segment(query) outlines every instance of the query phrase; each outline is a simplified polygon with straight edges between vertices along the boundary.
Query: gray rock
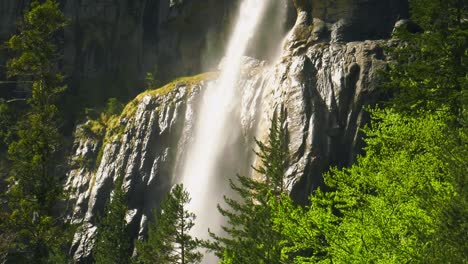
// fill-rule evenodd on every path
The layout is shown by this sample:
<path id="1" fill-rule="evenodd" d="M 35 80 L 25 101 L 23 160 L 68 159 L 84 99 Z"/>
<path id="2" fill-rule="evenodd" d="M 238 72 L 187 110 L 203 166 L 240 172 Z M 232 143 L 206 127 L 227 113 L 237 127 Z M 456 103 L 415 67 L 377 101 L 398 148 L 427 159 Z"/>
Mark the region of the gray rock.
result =
<path id="1" fill-rule="evenodd" d="M 308 195 L 318 186 L 322 183 L 322 174 L 331 166 L 344 167 L 353 163 L 363 144 L 359 129 L 370 120 L 363 107 L 376 102 L 379 98 L 378 87 L 378 72 L 386 68 L 386 61 L 381 47 L 387 45 L 385 41 L 366 41 L 341 44 L 317 44 L 308 48 L 305 54 L 284 58 L 282 63 L 277 66 L 275 80 L 271 87 L 270 98 L 265 98 L 264 117 L 263 133 L 258 134 L 257 138 L 266 138 L 269 119 L 272 115 L 272 110 L 283 104 L 287 113 L 287 123 L 291 164 L 288 170 L 288 183 L 292 197 L 300 203 L 306 203 Z"/>
<path id="2" fill-rule="evenodd" d="M 286 183 L 293 198 L 300 203 L 306 203 L 308 195 L 322 183 L 322 174 L 331 166 L 343 167 L 352 164 L 362 149 L 362 137 L 360 130 L 369 120 L 369 116 L 363 109 L 379 100 L 379 71 L 386 68 L 387 62 L 383 48 L 391 42 L 384 40 L 360 40 L 367 36 L 376 39 L 390 36 L 399 9 L 405 16 L 404 4 L 400 5 L 393 1 L 320 1 L 296 0 L 298 19 L 285 44 L 282 58 L 273 67 L 246 57 L 245 66 L 238 87 L 241 103 L 238 120 L 242 138 L 235 141 L 241 157 L 232 157 L 244 161 L 246 167 L 257 163 L 252 156 L 253 138 L 264 140 L 267 135 L 273 111 L 283 104 L 287 111 L 288 144 L 290 157 Z M 131 239 L 144 237 L 151 212 L 159 203 L 177 178 L 187 154 L 187 147 L 193 140 L 194 123 L 197 118 L 197 106 L 208 82 L 198 77 L 188 81 L 174 84 L 173 89 L 166 93 L 151 92 L 143 94 L 127 106 L 127 111 L 132 113 L 121 117 L 119 122 L 121 133 L 116 135 L 108 134 L 103 142 L 92 142 L 87 139 L 77 140 L 76 157 L 95 156 L 97 148 L 104 148 L 102 159 L 96 171 L 90 171 L 79 167 L 69 172 L 68 188 L 74 191 L 71 207 L 75 209 L 71 215 L 72 221 L 85 225 L 84 232 L 76 234 L 73 249 L 77 262 L 85 261 L 92 246 L 97 214 L 101 212 L 112 191 L 115 179 L 123 173 L 130 212 L 127 217 Z M 377 12 L 390 7 L 391 21 L 383 21 L 386 17 L 377 19 L 378 15 L 367 17 L 363 14 L 372 10 Z M 353 3 L 362 9 L 351 7 L 348 3 Z M 362 23 L 372 23 L 361 28 Z M 321 27 L 310 27 L 312 23 Z M 331 34 L 323 39 L 319 36 Z"/>
<path id="3" fill-rule="evenodd" d="M 385 41 L 367 41 L 342 44 L 317 44 L 310 47 L 305 54 L 286 57 L 272 69 L 260 62 L 245 58 L 246 67 L 239 85 L 241 95 L 240 123 L 243 139 L 239 141 L 240 153 L 245 153 L 245 163 L 252 158 L 253 137 L 265 140 L 273 110 L 283 103 L 287 111 L 287 124 L 291 157 L 287 183 L 294 198 L 299 202 L 306 202 L 308 196 L 314 188 L 321 184 L 321 174 L 331 166 L 346 166 L 352 163 L 362 147 L 359 129 L 369 120 L 362 107 L 377 100 L 377 72 L 385 67 L 386 63 L 380 53 Z M 119 174 L 124 175 L 130 212 L 127 218 L 132 239 L 144 236 L 147 222 L 152 216 L 151 212 L 159 203 L 164 195 L 177 180 L 178 171 L 183 163 L 188 145 L 194 139 L 192 134 L 200 95 L 207 82 L 193 83 L 192 88 L 184 84 L 176 85 L 172 91 L 164 95 L 141 95 L 137 104 L 129 104 L 136 109 L 131 117 L 121 117 L 122 136 L 108 136 L 101 161 L 95 173 L 79 167 L 69 173 L 68 188 L 75 191 L 72 219 L 74 223 L 83 223 L 90 231 L 76 234 L 73 248 L 78 260 L 85 260 L 91 243 L 97 216 L 109 198 L 115 181 Z M 77 141 L 76 156 L 93 156 L 96 151 L 96 145 L 84 139 Z"/>
<path id="4" fill-rule="evenodd" d="M 124 175 L 124 189 L 126 189 L 129 212 L 126 219 L 129 224 L 129 233 L 132 239 L 144 235 L 148 219 L 152 219 L 152 211 L 160 202 L 174 182 L 172 174 L 177 159 L 190 139 L 194 105 L 202 87 L 207 84 L 201 77 L 200 80 L 191 80 L 187 82 L 175 82 L 167 93 L 158 91 L 148 92 L 140 96 L 128 105 L 119 119 L 118 132 L 109 130 L 104 138 L 99 143 L 85 137 L 77 139 L 75 143 L 75 154 L 72 160 L 80 160 L 84 157 L 97 157 L 101 147 L 102 157 L 96 169 L 76 166 L 69 172 L 66 187 L 72 194 L 70 201 L 70 221 L 84 227 L 81 232 L 76 233 L 72 247 L 76 262 L 85 263 L 89 260 L 98 215 L 102 214 L 105 205 L 111 196 L 115 181 L 120 175 Z"/>
<path id="5" fill-rule="evenodd" d="M 89 96 L 85 99 L 91 104 L 100 104 L 110 97 L 132 97 L 142 91 L 146 72 L 152 72 L 156 80 L 167 81 L 179 76 L 190 75 L 216 67 L 223 53 L 228 29 L 234 17 L 238 0 L 231 1 L 209 0 L 118 0 L 114 1 L 102 0 L 58 0 L 65 14 L 71 21 L 70 26 L 65 30 L 63 67 L 67 80 L 68 89 L 74 94 Z M 0 5 L 0 43 L 4 43 L 16 30 L 17 21 L 21 18 L 23 10 L 29 6 L 30 0 L 1 0 Z M 3 66 L 7 56 L 0 51 L 0 62 Z M 4 69 L 0 68 L 0 77 Z"/>
<path id="6" fill-rule="evenodd" d="M 69 172 L 66 188 L 72 193 L 69 206 L 74 209 L 70 213 L 70 220 L 74 223 L 84 225 L 84 231 L 76 234 L 72 248 L 77 262 L 84 262 L 88 260 L 97 220 L 97 216 L 101 214 L 106 202 L 110 199 L 115 181 L 119 175 L 124 175 L 124 186 L 126 190 L 129 209 L 127 220 L 130 226 L 130 237 L 135 238 L 144 236 L 148 219 L 152 219 L 152 210 L 157 207 L 163 197 L 174 183 L 178 181 L 177 173 L 186 158 L 187 147 L 193 140 L 194 122 L 197 118 L 197 111 L 200 95 L 208 83 L 205 78 L 195 77 L 187 81 L 175 82 L 172 89 L 167 93 L 155 91 L 143 94 L 127 106 L 119 120 L 121 134 L 107 133 L 105 139 L 98 143 L 85 137 L 76 139 L 74 160 L 80 160 L 85 157 L 96 157 L 99 149 L 103 148 L 102 158 L 96 170 L 77 166 Z M 262 90 L 258 88 L 265 63 L 249 58 L 245 58 L 244 78 L 239 85 L 242 101 L 242 109 L 239 124 L 243 136 L 240 142 L 244 141 L 243 148 L 248 155 L 252 155 L 250 146 L 253 140 L 258 106 Z M 80 126 L 76 134 L 83 134 Z M 131 112 L 128 116 L 125 112 Z"/>
<path id="7" fill-rule="evenodd" d="M 403 29 L 411 33 L 422 33 L 424 30 L 417 24 L 413 21 L 408 19 L 401 19 L 396 22 L 392 33 L 395 34 L 396 32 L 397 31 Z"/>
<path id="8" fill-rule="evenodd" d="M 298 12 L 306 12 L 309 24 L 315 27 L 320 28 L 318 38 L 323 41 L 345 42 L 374 39 L 383 39 L 390 38 L 395 22 L 408 17 L 408 0 L 303 0 L 294 0 Z M 324 30 L 323 25 L 326 25 L 327 30 Z"/>

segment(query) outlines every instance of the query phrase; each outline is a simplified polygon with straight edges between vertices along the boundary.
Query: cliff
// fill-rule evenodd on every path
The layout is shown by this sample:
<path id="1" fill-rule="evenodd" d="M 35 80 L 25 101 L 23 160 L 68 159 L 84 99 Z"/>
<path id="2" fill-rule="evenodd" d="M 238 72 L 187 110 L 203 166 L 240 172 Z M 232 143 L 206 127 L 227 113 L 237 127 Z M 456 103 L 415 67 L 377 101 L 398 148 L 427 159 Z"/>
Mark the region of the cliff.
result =
<path id="1" fill-rule="evenodd" d="M 408 0 L 402 0 L 385 1 L 375 0 L 335 0 L 331 1 L 317 0 L 293 0 L 298 12 L 298 19 L 295 27 L 296 31 L 304 31 L 306 27 L 310 25 L 312 33 L 310 36 L 314 41 L 337 42 L 346 42 L 389 38 L 396 21 L 408 18 Z"/>
<path id="2" fill-rule="evenodd" d="M 75 112 L 84 106 L 95 106 L 103 103 L 107 98 L 116 97 L 124 100 L 133 97 L 143 90 L 146 72 L 152 73 L 155 80 L 163 82 L 177 77 L 197 73 L 204 69 L 215 67 L 223 54 L 226 39 L 233 21 L 238 1 L 198 0 L 140 0 L 134 1 L 118 0 L 114 1 L 100 0 L 59 0 L 64 13 L 71 21 L 64 34 L 64 53 L 62 69 L 64 70 L 68 87 L 66 104 L 76 105 Z M 16 31 L 17 23 L 21 18 L 23 10 L 29 6 L 30 0 L 2 0 L 0 4 L 0 43 L 4 42 Z M 4 65 L 8 54 L 2 48 L 0 55 L 0 62 Z M 0 70 L 0 77 L 4 77 L 2 68 Z M 8 91 L 2 90 L 2 94 Z"/>
<path id="3" fill-rule="evenodd" d="M 242 78 L 238 85 L 238 92 L 243 102 L 237 120 L 243 136 L 237 147 L 251 154 L 253 137 L 265 138 L 272 112 L 280 104 L 285 106 L 287 114 L 288 144 L 291 157 L 288 172 L 288 184 L 292 196 L 299 202 L 305 202 L 314 188 L 321 184 L 321 174 L 331 166 L 346 166 L 351 164 L 362 148 L 360 130 L 369 120 L 363 108 L 379 100 L 379 71 L 384 70 L 388 62 L 383 48 L 393 43 L 389 40 L 394 24 L 401 18 L 405 17 L 407 11 L 405 1 L 398 3 L 392 0 L 336 1 L 296 0 L 298 15 L 296 23 L 286 39 L 281 59 L 274 65 L 252 59 L 245 60 Z M 130 225 L 130 237 L 135 238 L 143 236 L 152 211 L 177 178 L 177 173 L 185 157 L 187 146 L 193 138 L 193 128 L 201 95 L 208 84 L 216 79 L 216 72 L 177 80 L 161 88 L 141 94 L 126 106 L 122 114 L 108 120 L 105 136 L 88 136 L 85 125 L 78 127 L 73 159 L 74 169 L 69 172 L 67 187 L 73 192 L 70 205 L 72 209 L 71 220 L 84 225 L 83 232 L 76 233 L 73 249 L 78 260 L 85 260 L 89 254 L 95 229 L 96 218 L 111 194 L 114 182 L 119 175 L 124 175 L 124 187 L 127 193 L 129 212 L 127 220 Z"/>

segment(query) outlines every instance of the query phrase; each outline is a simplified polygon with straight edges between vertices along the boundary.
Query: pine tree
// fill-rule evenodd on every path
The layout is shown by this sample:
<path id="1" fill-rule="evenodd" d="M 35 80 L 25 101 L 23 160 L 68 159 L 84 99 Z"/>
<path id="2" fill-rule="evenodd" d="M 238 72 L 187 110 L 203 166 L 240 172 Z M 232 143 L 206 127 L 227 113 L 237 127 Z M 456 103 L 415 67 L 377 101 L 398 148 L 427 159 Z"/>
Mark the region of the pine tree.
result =
<path id="1" fill-rule="evenodd" d="M 184 190 L 183 185 L 176 185 L 161 204 L 160 210 L 155 210 L 155 222 L 149 226 L 148 240 L 136 242 L 138 258 L 139 261 L 146 264 L 154 263 L 165 264 L 173 264 L 177 263 L 181 264 L 198 263 L 202 260 L 202 254 L 196 250 L 201 246 L 201 241 L 192 237 L 189 233 L 191 229 L 194 225 L 195 215 L 187 210 L 186 206 L 190 202 L 190 198 L 188 192 Z"/>
<path id="2" fill-rule="evenodd" d="M 106 206 L 104 217 L 99 222 L 96 235 L 95 244 L 93 250 L 93 255 L 95 263 L 100 264 L 121 264 L 130 263 L 131 253 L 130 241 L 128 236 L 126 219 L 126 214 L 128 210 L 126 203 L 125 193 L 123 189 L 123 178 L 121 175 L 116 181 L 112 197 Z"/>
<path id="3" fill-rule="evenodd" d="M 256 140 L 259 149 L 256 153 L 260 160 L 262 165 L 254 169 L 265 178 L 261 181 L 244 176 L 237 175 L 237 183 L 230 179 L 230 187 L 239 195 L 239 199 L 224 197 L 225 202 L 229 208 L 217 207 L 221 214 L 227 218 L 228 225 L 222 227 L 228 236 L 221 236 L 210 233 L 215 242 L 208 245 L 224 263 L 280 263 L 281 244 L 281 234 L 273 228 L 271 201 L 279 201 L 285 192 L 285 176 L 288 159 L 288 154 L 286 142 L 286 131 L 284 127 L 286 115 L 282 108 L 279 115 L 275 112 L 269 132 L 268 140 L 266 144 Z"/>
<path id="4" fill-rule="evenodd" d="M 55 206 L 64 199 L 62 181 L 65 175 L 58 164 L 63 161 L 62 136 L 59 130 L 60 125 L 56 103 L 59 95 L 65 89 L 60 85 L 63 79 L 57 67 L 60 55 L 57 43 L 59 39 L 58 34 L 66 25 L 66 20 L 56 1 L 49 0 L 41 4 L 37 1 L 32 2 L 29 10 L 25 12 L 23 20 L 19 24 L 19 33 L 11 37 L 7 42 L 7 46 L 16 56 L 9 60 L 6 67 L 8 77 L 17 79 L 26 90 L 24 94 L 27 107 L 15 117 L 16 124 L 8 132 L 8 156 L 11 166 L 8 173 L 9 187 L 7 193 L 8 211 L 2 214 L 1 228 L 14 235 L 8 255 L 8 261 L 21 263 L 44 263 L 61 255 L 65 255 L 64 251 L 70 235 L 63 218 L 55 212 Z"/>
<path id="5" fill-rule="evenodd" d="M 393 97 L 389 102 L 371 110 L 372 125 L 364 130 L 367 137 L 365 152 L 351 168 L 333 169 L 325 176 L 326 192 L 318 190 L 310 197 L 311 205 L 305 208 L 297 207 L 289 200 L 275 206 L 275 224 L 284 236 L 283 255 L 295 256 L 295 263 L 465 263 L 468 259 L 468 194 L 466 186 L 468 162 L 467 96 L 467 68 L 468 37 L 467 22 L 464 18 L 467 8 L 466 1 L 451 0 L 445 1 L 411 0 L 412 17 L 425 31 L 417 34 L 401 31 L 396 34 L 402 43 L 389 51 L 395 60 L 386 76 L 385 85 L 391 89 Z"/>
<path id="6" fill-rule="evenodd" d="M 311 198 L 311 205 L 305 208 L 297 207 L 290 201 L 275 205 L 275 224 L 282 228 L 276 228 L 284 234 L 283 255 L 296 256 L 295 261 L 302 263 L 461 263 L 467 259 L 467 225 L 468 213 L 466 183 L 466 169 L 468 165 L 466 158 L 468 152 L 465 129 L 463 146 L 457 138 L 459 131 L 453 130 L 446 118 L 451 118 L 448 110 L 432 113 L 426 113 L 417 117 L 403 116 L 393 110 L 376 110 L 372 113 L 376 122 L 380 118 L 380 123 L 374 123 L 373 128 L 366 130 L 367 138 L 366 155 L 358 158 L 357 164 L 347 169 L 335 169 L 325 176 L 325 183 L 330 191 L 324 192 L 318 189 Z"/>
<path id="7" fill-rule="evenodd" d="M 430 111 L 437 111 L 442 105 L 447 107 L 456 115 L 461 115 L 460 110 L 463 106 L 461 93 L 466 93 L 467 85 L 466 73 L 468 66 L 466 58 L 468 43 L 468 33 L 466 15 L 468 11 L 468 5 L 466 1 L 456 0 L 439 1 L 427 0 L 411 0 L 411 18 L 423 28 L 423 32 L 416 34 L 409 33 L 403 28 L 398 30 L 394 36 L 402 43 L 389 51 L 395 62 L 390 65 L 390 69 L 386 75 L 385 85 L 393 92 L 394 98 L 389 102 L 389 106 L 403 112 L 410 113 L 422 109 Z"/>

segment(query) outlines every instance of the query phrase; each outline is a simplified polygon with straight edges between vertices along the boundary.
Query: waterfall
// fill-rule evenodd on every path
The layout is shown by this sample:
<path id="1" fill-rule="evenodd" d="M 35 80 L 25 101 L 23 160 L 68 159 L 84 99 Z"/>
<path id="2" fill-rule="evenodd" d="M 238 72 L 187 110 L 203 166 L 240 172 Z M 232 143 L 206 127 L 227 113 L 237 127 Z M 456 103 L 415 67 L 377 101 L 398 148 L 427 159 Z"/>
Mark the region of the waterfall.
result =
<path id="1" fill-rule="evenodd" d="M 244 0 L 240 7 L 237 23 L 232 34 L 228 45 L 219 79 L 209 85 L 203 95 L 202 101 L 198 110 L 193 142 L 188 151 L 186 160 L 183 168 L 181 180 L 190 194 L 192 199 L 188 209 L 198 215 L 191 234 L 199 238 L 207 238 L 207 230 L 219 231 L 219 227 L 222 223 L 222 218 L 216 209 L 216 205 L 222 201 L 222 195 L 229 186 L 228 182 L 224 182 L 225 188 L 220 190 L 215 182 L 222 176 L 217 168 L 218 164 L 225 155 L 236 155 L 228 150 L 229 138 L 235 138 L 241 135 L 233 135 L 237 130 L 232 125 L 233 116 L 240 103 L 240 97 L 235 93 L 243 57 L 247 49 L 250 40 L 256 31 L 257 27 L 265 12 L 270 0 Z M 212 256 L 206 256 L 203 263 L 215 263 L 217 259 Z M 235 172 L 223 172 L 230 174 Z"/>

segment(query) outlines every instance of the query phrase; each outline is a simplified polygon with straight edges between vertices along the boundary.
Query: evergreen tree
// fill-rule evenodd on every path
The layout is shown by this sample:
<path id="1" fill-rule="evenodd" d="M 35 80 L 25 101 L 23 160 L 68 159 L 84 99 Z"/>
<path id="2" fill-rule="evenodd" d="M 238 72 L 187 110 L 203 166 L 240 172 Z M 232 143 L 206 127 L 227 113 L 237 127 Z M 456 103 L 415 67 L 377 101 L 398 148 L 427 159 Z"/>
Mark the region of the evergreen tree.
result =
<path id="1" fill-rule="evenodd" d="M 399 39 L 401 44 L 389 51 L 395 62 L 390 65 L 390 69 L 386 75 L 385 86 L 393 92 L 394 98 L 389 102 L 388 106 L 407 114 L 415 113 L 419 110 L 437 111 L 441 106 L 447 106 L 453 114 L 459 116 L 463 105 L 461 93 L 466 93 L 467 81 L 466 73 L 468 67 L 466 58 L 468 43 L 468 29 L 466 17 L 468 10 L 468 5 L 466 1 L 454 0 L 441 1 L 425 0 L 410 0 L 411 12 L 411 18 L 425 30 L 418 34 L 411 34 L 403 28 L 396 32 L 395 37 Z"/>
<path id="2" fill-rule="evenodd" d="M 239 195 L 239 199 L 224 197 L 225 201 L 229 208 L 217 207 L 221 214 L 227 218 L 228 225 L 222 227 L 228 236 L 221 236 L 211 233 L 210 234 L 215 241 L 208 245 L 222 261 L 222 263 L 280 263 L 281 244 L 281 234 L 273 229 L 271 202 L 280 200 L 286 190 L 285 185 L 285 176 L 288 158 L 288 154 L 286 142 L 286 131 L 284 127 L 285 119 L 285 113 L 282 108 L 279 115 L 275 112 L 269 132 L 268 142 L 265 144 L 256 140 L 259 149 L 256 153 L 260 160 L 262 165 L 254 169 L 265 177 L 260 181 L 244 176 L 237 175 L 237 182 L 230 180 L 230 187 Z"/>
<path id="3" fill-rule="evenodd" d="M 37 1 L 32 2 L 29 10 L 25 12 L 23 20 L 19 24 L 19 33 L 11 37 L 6 44 L 8 48 L 14 52 L 16 56 L 7 62 L 7 77 L 16 77 L 26 90 L 24 99 L 27 103 L 27 108 L 16 116 L 16 125 L 6 132 L 8 140 L 8 156 L 11 166 L 8 173 L 9 188 L 7 192 L 8 211 L 2 214 L 1 229 L 13 235 L 14 239 L 10 245 L 7 261 L 15 263 L 45 263 L 64 255 L 65 246 L 68 241 L 70 233 L 66 228 L 63 217 L 56 214 L 55 208 L 64 197 L 63 192 L 62 180 L 65 174 L 58 164 L 63 161 L 62 136 L 59 130 L 58 109 L 55 104 L 59 94 L 65 89 L 60 85 L 63 78 L 57 67 L 60 55 L 57 43 L 59 39 L 58 34 L 66 26 L 66 19 L 60 10 L 57 2 L 49 0 L 41 4 Z"/>
<path id="4" fill-rule="evenodd" d="M 466 2 L 454 0 L 444 1 L 412 0 L 412 16 L 426 31 L 414 35 L 402 30 L 396 34 L 403 44 L 390 51 L 396 60 L 387 75 L 386 86 L 392 89 L 394 97 L 381 108 L 372 109 L 372 126 L 365 129 L 367 147 L 363 156 L 350 168 L 332 170 L 324 179 L 329 191 L 317 190 L 311 197 L 311 205 L 305 208 L 297 207 L 287 198 L 275 205 L 275 228 L 284 235 L 283 256 L 295 256 L 296 263 L 466 263 L 468 259 L 468 197 L 466 185 L 468 147 L 467 110 L 467 66 L 466 62 L 467 46 L 467 22 L 461 14 L 466 14 Z"/>
<path id="5" fill-rule="evenodd" d="M 459 181 L 466 176 L 458 174 L 443 156 L 448 155 L 463 163 L 455 165 L 466 170 L 467 162 L 462 160 L 468 152 L 459 148 L 450 126 L 446 124 L 447 111 L 416 117 L 404 117 L 390 110 L 374 111 L 374 118 L 380 117 L 385 119 L 375 124 L 373 129 L 365 132 L 371 137 L 367 139 L 366 156 L 358 158 L 358 163 L 349 169 L 335 170 L 325 177 L 325 182 L 332 191 L 324 192 L 318 190 L 311 198 L 311 205 L 305 209 L 295 207 L 291 202 L 279 204 L 275 211 L 275 223 L 280 224 L 277 229 L 286 237 L 283 254 L 300 254 L 295 260 L 307 263 L 406 263 L 459 263 L 466 258 L 466 222 L 467 216 L 466 193 Z"/>
<path id="6" fill-rule="evenodd" d="M 106 206 L 104 217 L 99 222 L 97 229 L 96 237 L 93 252 L 94 261 L 98 264 L 121 264 L 130 263 L 131 255 L 131 247 L 127 229 L 126 215 L 128 210 L 126 203 L 125 193 L 123 189 L 123 177 L 121 176 L 116 180 L 113 193 L 111 199 Z"/>
<path id="7" fill-rule="evenodd" d="M 201 246 L 201 241 L 192 237 L 189 233 L 191 229 L 194 225 L 195 215 L 187 210 L 186 206 L 190 202 L 190 198 L 188 192 L 184 190 L 183 185 L 176 185 L 161 204 L 160 210 L 155 210 L 155 222 L 149 226 L 148 240 L 144 241 L 137 241 L 136 243 L 138 258 L 139 261 L 146 264 L 154 263 L 169 264 L 179 263 L 180 264 L 199 263 L 202 258 L 202 254 L 196 250 Z"/>

